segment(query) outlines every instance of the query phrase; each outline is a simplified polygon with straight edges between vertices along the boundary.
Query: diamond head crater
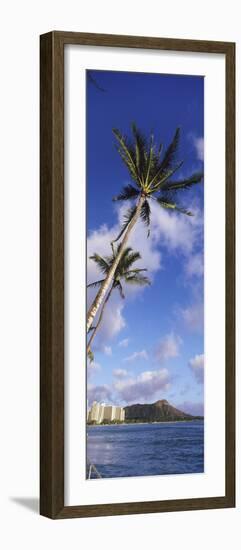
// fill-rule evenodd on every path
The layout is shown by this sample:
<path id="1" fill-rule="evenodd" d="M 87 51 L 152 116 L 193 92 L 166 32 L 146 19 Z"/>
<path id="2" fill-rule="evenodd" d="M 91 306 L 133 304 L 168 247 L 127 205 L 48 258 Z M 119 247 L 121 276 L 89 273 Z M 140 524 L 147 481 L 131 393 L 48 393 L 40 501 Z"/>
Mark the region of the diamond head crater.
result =
<path id="1" fill-rule="evenodd" d="M 203 420 L 203 416 L 194 416 L 178 409 L 170 404 L 166 399 L 160 399 L 153 403 L 141 404 L 134 404 L 123 407 L 124 413 L 122 420 L 116 420 L 105 419 L 97 424 L 109 424 L 132 423 L 144 423 L 167 422 L 192 421 L 195 420 Z M 97 423 L 94 421 L 88 420 L 88 425 Z"/>

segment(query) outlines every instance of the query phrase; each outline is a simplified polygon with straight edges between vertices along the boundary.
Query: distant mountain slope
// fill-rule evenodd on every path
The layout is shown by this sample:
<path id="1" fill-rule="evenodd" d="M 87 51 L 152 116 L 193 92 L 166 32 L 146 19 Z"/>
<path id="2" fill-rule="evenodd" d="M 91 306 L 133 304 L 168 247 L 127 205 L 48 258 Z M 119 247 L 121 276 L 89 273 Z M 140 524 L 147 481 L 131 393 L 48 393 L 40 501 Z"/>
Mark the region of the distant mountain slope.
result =
<path id="1" fill-rule="evenodd" d="M 151 404 L 135 404 L 125 407 L 125 420 L 150 422 L 155 421 L 162 421 L 185 420 L 190 420 L 198 417 L 196 417 L 179 410 L 171 405 L 167 400 L 163 399 Z"/>

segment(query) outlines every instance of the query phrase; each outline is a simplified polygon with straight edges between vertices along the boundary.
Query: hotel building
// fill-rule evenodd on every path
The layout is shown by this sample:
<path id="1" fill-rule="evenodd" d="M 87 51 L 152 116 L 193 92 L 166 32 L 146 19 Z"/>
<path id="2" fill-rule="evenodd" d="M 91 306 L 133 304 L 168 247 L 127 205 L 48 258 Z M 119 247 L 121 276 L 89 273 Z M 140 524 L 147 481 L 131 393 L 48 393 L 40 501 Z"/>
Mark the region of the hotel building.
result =
<path id="1" fill-rule="evenodd" d="M 125 417 L 125 412 L 123 407 L 111 405 L 107 405 L 104 403 L 99 403 L 95 401 L 90 409 L 88 413 L 88 422 L 95 422 L 99 424 L 104 421 L 110 422 L 115 421 L 124 421 Z"/>

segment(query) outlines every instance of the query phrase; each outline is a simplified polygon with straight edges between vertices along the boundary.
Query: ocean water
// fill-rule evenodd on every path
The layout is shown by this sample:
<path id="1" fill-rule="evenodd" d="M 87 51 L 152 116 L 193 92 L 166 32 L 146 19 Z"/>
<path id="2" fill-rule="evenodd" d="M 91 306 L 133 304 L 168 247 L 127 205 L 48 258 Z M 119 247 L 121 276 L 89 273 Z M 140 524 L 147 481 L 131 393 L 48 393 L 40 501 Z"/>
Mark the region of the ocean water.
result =
<path id="1" fill-rule="evenodd" d="M 93 426 L 87 426 L 87 456 L 89 461 L 94 464 L 102 477 L 107 478 L 139 476 L 176 474 L 199 473 L 204 472 L 204 422 L 198 420 L 187 422 L 173 422 L 153 424 L 140 424 Z"/>

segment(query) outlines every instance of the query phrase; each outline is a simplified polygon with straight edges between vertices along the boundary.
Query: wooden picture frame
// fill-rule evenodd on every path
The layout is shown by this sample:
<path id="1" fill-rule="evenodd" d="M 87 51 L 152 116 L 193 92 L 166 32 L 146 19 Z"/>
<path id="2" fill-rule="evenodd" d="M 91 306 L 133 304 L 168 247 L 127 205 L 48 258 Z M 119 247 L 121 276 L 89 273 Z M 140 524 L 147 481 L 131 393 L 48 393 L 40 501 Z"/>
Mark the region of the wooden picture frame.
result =
<path id="1" fill-rule="evenodd" d="M 41 109 L 40 130 L 40 154 L 41 158 L 40 183 L 41 207 L 41 336 L 40 411 L 40 514 L 55 519 L 111 515 L 132 514 L 235 507 L 235 47 L 235 43 L 162 38 L 139 37 L 54 31 L 40 36 L 40 105 Z M 131 48 L 223 54 L 226 60 L 226 414 L 226 485 L 225 496 L 202 498 L 107 504 L 68 506 L 64 506 L 64 47 L 68 44 L 125 48 Z"/>

